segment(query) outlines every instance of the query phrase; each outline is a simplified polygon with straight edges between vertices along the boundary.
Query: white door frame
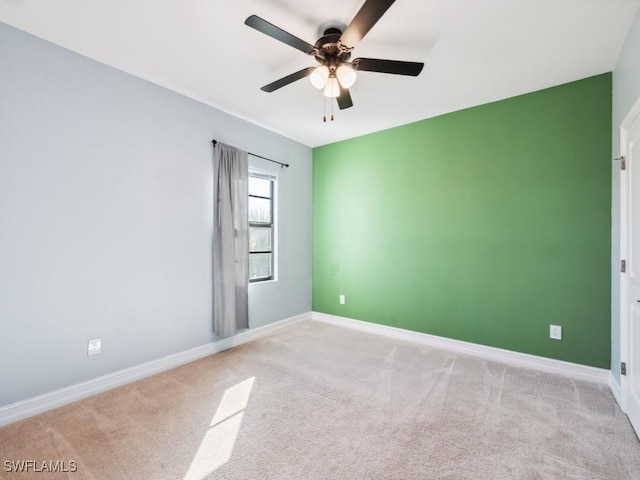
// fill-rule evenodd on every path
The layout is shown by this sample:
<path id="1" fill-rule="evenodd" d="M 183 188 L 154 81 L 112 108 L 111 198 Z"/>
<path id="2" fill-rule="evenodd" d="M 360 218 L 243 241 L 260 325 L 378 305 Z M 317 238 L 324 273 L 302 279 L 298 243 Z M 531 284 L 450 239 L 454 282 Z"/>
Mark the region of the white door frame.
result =
<path id="1" fill-rule="evenodd" d="M 620 271 L 620 293 L 619 297 L 620 319 L 620 361 L 627 363 L 630 357 L 630 325 L 628 271 L 630 266 L 628 266 L 626 274 Z M 628 210 L 629 192 L 627 171 L 620 169 L 620 259 L 629 259 L 629 225 Z M 640 115 L 640 96 L 620 124 L 620 157 L 628 157 L 627 145 L 628 135 L 628 130 L 633 123 Z M 626 412 L 629 404 L 631 391 L 628 377 L 620 374 L 621 402 L 621 409 Z"/>

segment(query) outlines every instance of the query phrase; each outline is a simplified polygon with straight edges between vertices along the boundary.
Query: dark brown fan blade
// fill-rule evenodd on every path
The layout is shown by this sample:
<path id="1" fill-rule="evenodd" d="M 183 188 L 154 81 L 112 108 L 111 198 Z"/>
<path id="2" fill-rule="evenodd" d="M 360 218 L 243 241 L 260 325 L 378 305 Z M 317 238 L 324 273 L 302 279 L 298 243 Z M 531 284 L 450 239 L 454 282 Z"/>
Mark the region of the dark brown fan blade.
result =
<path id="1" fill-rule="evenodd" d="M 399 75 L 418 76 L 424 67 L 424 63 L 389 60 L 364 58 L 357 58 L 352 63 L 353 69 L 360 71 L 367 71 Z"/>
<path id="2" fill-rule="evenodd" d="M 298 80 L 308 76 L 312 73 L 315 67 L 309 67 L 284 77 L 260 88 L 266 92 L 272 92 L 276 90 L 292 83 Z"/>
<path id="3" fill-rule="evenodd" d="M 354 48 L 384 14 L 396 0 L 367 0 L 347 27 L 340 39 L 340 43 L 347 48 Z"/>
<path id="4" fill-rule="evenodd" d="M 352 107 L 353 105 L 349 90 L 344 88 L 340 87 L 340 93 L 338 97 L 337 98 L 338 105 L 341 110 Z"/>
<path id="5" fill-rule="evenodd" d="M 252 15 L 245 20 L 245 24 L 275 39 L 301 51 L 307 54 L 312 54 L 314 50 L 314 46 L 285 31 L 278 27 L 255 15 Z"/>

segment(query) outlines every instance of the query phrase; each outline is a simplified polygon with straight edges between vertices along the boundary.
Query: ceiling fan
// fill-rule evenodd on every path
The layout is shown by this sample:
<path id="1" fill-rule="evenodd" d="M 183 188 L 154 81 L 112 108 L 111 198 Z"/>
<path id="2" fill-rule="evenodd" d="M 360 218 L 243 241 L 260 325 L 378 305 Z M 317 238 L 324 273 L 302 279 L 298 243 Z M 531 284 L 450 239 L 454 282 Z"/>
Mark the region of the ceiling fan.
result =
<path id="1" fill-rule="evenodd" d="M 272 92 L 276 90 L 308 76 L 314 87 L 324 90 L 324 97 L 336 98 L 340 110 L 352 107 L 353 103 L 349 91 L 356 79 L 356 71 L 366 71 L 399 75 L 418 76 L 424 67 L 424 63 L 366 58 L 359 58 L 349 61 L 352 51 L 396 0 L 367 0 L 343 32 L 338 28 L 328 28 L 313 46 L 308 43 L 253 14 L 245 20 L 245 24 L 308 55 L 314 56 L 320 66 L 306 68 L 277 80 L 260 88 L 266 92 Z"/>

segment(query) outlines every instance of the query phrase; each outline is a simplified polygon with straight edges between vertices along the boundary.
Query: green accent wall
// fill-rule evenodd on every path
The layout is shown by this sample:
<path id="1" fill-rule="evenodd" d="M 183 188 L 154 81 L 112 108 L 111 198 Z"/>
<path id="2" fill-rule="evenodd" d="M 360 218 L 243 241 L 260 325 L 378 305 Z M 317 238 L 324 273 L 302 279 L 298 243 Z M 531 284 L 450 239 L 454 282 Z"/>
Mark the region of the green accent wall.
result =
<path id="1" fill-rule="evenodd" d="M 608 369 L 610 364 L 611 138 L 611 73 L 316 148 L 313 155 L 314 246 L 313 261 L 313 307 L 315 311 Z M 563 326 L 563 340 L 549 340 L 549 324 Z M 339 305 L 339 294 L 346 295 L 346 305 Z"/>

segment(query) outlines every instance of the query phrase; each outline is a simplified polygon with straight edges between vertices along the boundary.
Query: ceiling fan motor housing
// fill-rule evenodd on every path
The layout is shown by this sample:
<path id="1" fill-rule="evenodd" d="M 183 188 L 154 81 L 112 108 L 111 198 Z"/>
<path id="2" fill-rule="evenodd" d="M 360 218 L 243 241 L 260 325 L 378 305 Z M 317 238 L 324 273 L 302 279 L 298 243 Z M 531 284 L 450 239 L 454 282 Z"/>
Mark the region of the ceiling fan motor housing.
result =
<path id="1" fill-rule="evenodd" d="M 340 44 L 340 39 L 343 32 L 337 28 L 328 28 L 322 37 L 318 39 L 314 46 L 316 50 L 314 54 L 315 59 L 322 65 L 327 65 L 330 69 L 334 69 L 343 63 L 348 61 L 351 55 L 351 49 L 346 48 Z"/>

